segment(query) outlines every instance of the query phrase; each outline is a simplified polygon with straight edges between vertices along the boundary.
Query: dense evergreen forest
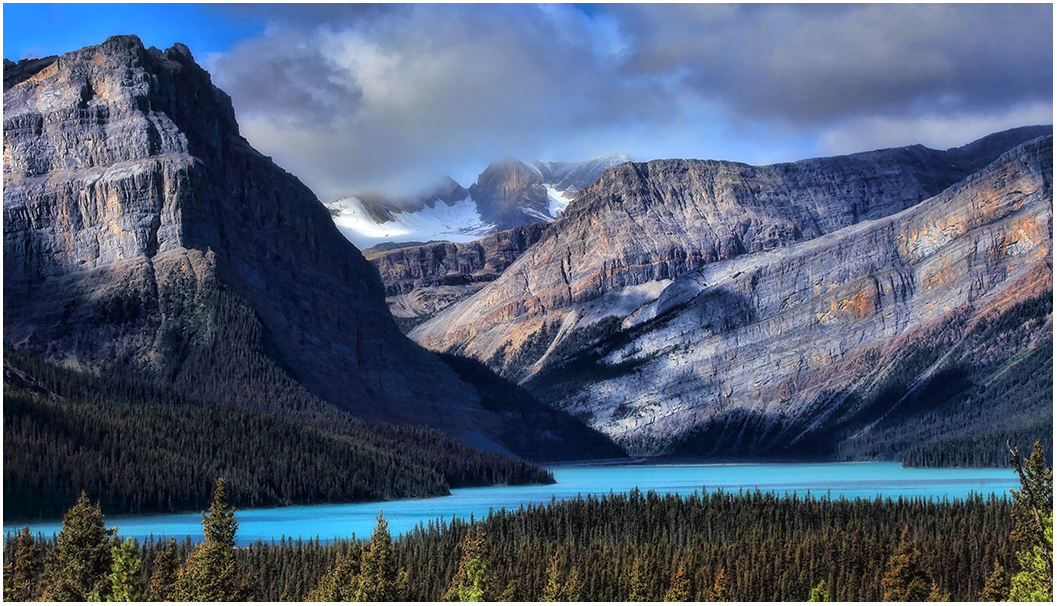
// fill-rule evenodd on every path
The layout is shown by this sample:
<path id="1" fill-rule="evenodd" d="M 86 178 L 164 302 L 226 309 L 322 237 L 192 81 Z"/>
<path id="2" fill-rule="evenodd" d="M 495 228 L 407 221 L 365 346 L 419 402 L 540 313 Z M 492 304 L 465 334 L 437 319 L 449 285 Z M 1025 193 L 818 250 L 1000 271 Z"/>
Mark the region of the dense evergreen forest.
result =
<path id="1" fill-rule="evenodd" d="M 759 493 L 711 493 L 683 497 L 637 492 L 585 498 L 490 513 L 486 520 L 431 523 L 393 541 L 381 516 L 370 541 L 285 541 L 234 548 L 237 523 L 222 480 L 217 482 L 212 505 L 203 522 L 205 541 L 198 544 L 168 540 L 122 541 L 106 530 L 101 510 L 83 495 L 66 515 L 62 532 L 53 540 L 24 533 L 5 540 L 4 599 L 75 599 L 126 597 L 145 600 L 388 601 L 398 600 L 603 601 L 899 601 L 1052 600 L 1052 475 L 1038 447 L 1027 462 L 1015 461 L 1023 483 L 1012 499 L 971 497 L 963 500 L 933 502 L 920 499 L 835 500 Z"/>
<path id="2" fill-rule="evenodd" d="M 427 428 L 362 422 L 326 405 L 283 414 L 227 407 L 187 400 L 167 388 L 123 379 L 99 377 L 51 365 L 28 353 L 4 347 L 4 520 L 59 518 L 82 490 L 111 514 L 200 510 L 208 504 L 215 478 L 227 477 L 232 505 L 245 507 L 393 499 L 447 494 L 450 487 L 481 485 L 554 482 L 549 472 L 529 462 L 472 449 L 443 434 Z"/>

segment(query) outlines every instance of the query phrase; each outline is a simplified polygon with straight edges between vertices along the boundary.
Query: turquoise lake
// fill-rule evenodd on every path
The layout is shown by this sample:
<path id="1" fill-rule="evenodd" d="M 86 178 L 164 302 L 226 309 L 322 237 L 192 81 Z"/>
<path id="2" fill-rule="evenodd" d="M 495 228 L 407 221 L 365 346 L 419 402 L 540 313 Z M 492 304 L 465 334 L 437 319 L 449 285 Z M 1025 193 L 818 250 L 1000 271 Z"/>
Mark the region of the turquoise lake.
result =
<path id="1" fill-rule="evenodd" d="M 975 493 L 985 496 L 993 494 L 1008 496 L 1010 488 L 1020 487 L 1015 471 L 1002 469 L 904 469 L 897 463 L 824 463 L 816 464 L 644 464 L 558 466 L 552 468 L 557 484 L 545 486 L 509 486 L 457 489 L 449 496 L 425 499 L 336 505 L 304 506 L 237 511 L 237 542 L 244 545 L 256 540 L 277 540 L 281 537 L 330 539 L 340 537 L 368 538 L 381 511 L 394 537 L 430 520 L 486 517 L 491 509 L 515 510 L 522 505 L 544 503 L 590 494 L 601 495 L 638 490 L 688 495 L 695 492 L 723 490 L 729 492 L 748 490 L 834 498 L 917 497 L 936 499 L 960 499 Z M 130 517 L 106 516 L 107 527 L 118 526 L 120 536 L 192 538 L 202 539 L 200 513 Z M 61 521 L 31 524 L 31 531 L 50 535 L 61 530 Z M 23 525 L 4 523 L 4 534 L 20 531 Z"/>

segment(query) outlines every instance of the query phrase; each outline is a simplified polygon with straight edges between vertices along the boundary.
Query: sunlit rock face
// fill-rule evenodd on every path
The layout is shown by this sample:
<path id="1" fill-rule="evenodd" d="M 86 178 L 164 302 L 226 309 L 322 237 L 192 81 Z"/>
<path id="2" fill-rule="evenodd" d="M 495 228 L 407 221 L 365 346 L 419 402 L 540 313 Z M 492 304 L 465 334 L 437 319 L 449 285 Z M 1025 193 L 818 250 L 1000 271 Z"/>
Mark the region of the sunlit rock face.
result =
<path id="1" fill-rule="evenodd" d="M 272 375 L 287 375 L 318 396 L 367 419 L 429 424 L 455 434 L 498 435 L 499 422 L 479 406 L 477 395 L 442 362 L 400 334 L 387 309 L 377 272 L 336 229 L 328 212 L 307 187 L 249 146 L 239 133 L 231 103 L 181 44 L 159 52 L 130 35 L 44 61 L 5 65 L 4 122 L 4 338 L 12 343 L 44 352 L 50 359 L 99 372 L 129 374 L 173 384 L 189 395 L 258 407 L 268 403 L 242 401 L 245 383 L 277 385 Z M 275 401 L 287 401 L 289 394 L 275 392 Z"/>
<path id="2" fill-rule="evenodd" d="M 761 167 L 726 162 L 675 160 L 622 164 L 607 171 L 598 182 L 582 190 L 557 221 L 495 281 L 416 328 L 410 335 L 428 348 L 470 354 L 520 382 L 554 406 L 573 412 L 640 455 L 670 452 L 696 431 L 738 409 L 762 420 L 764 437 L 714 450 L 760 452 L 790 447 L 815 422 L 821 428 L 852 404 L 829 403 L 829 412 L 820 410 L 829 394 L 850 393 L 870 361 L 884 360 L 886 348 L 956 313 L 972 319 L 1015 283 L 1023 293 L 1047 289 L 1043 277 L 1017 283 L 1032 271 L 1042 277 L 1052 247 L 1052 146 L 1049 127 L 1031 127 L 997 134 L 961 148 L 938 152 L 919 146 Z"/>

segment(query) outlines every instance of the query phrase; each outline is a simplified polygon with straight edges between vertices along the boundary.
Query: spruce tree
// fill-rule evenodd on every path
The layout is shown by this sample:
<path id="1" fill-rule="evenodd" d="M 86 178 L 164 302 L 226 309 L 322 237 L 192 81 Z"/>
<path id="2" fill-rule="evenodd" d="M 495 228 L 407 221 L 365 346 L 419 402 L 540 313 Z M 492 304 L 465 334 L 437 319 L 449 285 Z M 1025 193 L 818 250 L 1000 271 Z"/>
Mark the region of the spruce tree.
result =
<path id="1" fill-rule="evenodd" d="M 156 554 L 153 561 L 154 569 L 145 596 L 146 601 L 173 601 L 179 569 L 179 565 L 175 549 L 175 541 L 171 538 L 166 543 L 164 548 Z"/>
<path id="2" fill-rule="evenodd" d="M 889 559 L 887 571 L 882 580 L 884 591 L 883 601 L 915 602 L 928 601 L 933 592 L 933 580 L 927 570 L 922 567 L 920 560 L 921 556 L 920 552 L 909 538 L 909 529 L 904 527 L 900 544 L 896 553 Z"/>
<path id="3" fill-rule="evenodd" d="M 726 576 L 725 569 L 720 568 L 716 577 L 714 584 L 709 593 L 708 602 L 727 602 L 732 601 L 729 583 Z"/>
<path id="4" fill-rule="evenodd" d="M 492 601 L 490 583 L 484 558 L 487 552 L 483 531 L 479 525 L 474 525 L 467 534 L 462 547 L 462 555 L 458 570 L 443 598 L 444 601 L 474 602 L 485 601 Z"/>
<path id="5" fill-rule="evenodd" d="M 49 601 L 85 601 L 92 595 L 109 596 L 109 574 L 111 570 L 111 539 L 116 533 L 116 528 L 107 530 L 104 525 L 104 518 L 97 502 L 93 507 L 83 490 L 79 499 L 63 518 L 63 527 L 59 534 L 54 547 L 49 553 L 45 563 L 43 599 Z"/>
<path id="6" fill-rule="evenodd" d="M 1036 442 L 1027 463 L 1023 466 L 1017 449 L 1010 449 L 1013 456 L 1013 464 L 1020 478 L 1021 490 L 1010 490 L 1014 500 L 1014 517 L 1016 525 L 1011 534 L 1012 539 L 1025 545 L 1025 549 L 1016 554 L 1020 570 L 1010 581 L 1011 590 L 1010 599 L 1014 601 L 1053 601 L 1053 501 L 1052 470 L 1046 467 L 1044 451 L 1040 442 Z"/>
<path id="7" fill-rule="evenodd" d="M 986 602 L 993 602 L 1004 601 L 1008 599 L 1010 592 L 1010 577 L 1004 568 L 996 558 L 992 571 L 979 595 L 979 601 Z"/>
<path id="8" fill-rule="evenodd" d="M 547 573 L 548 580 L 540 601 L 551 602 L 563 601 L 564 585 L 561 579 L 560 572 L 559 554 L 556 552 L 551 558 L 548 566 Z"/>
<path id="9" fill-rule="evenodd" d="M 309 594 L 305 601 L 336 602 L 354 601 L 359 584 L 360 560 L 360 554 L 351 551 L 338 554 L 332 567 L 320 580 L 317 585 Z"/>
<path id="10" fill-rule="evenodd" d="M 115 545 L 111 550 L 112 561 L 111 572 L 109 576 L 110 584 L 110 594 L 107 601 L 116 601 L 123 602 L 140 601 L 143 592 L 137 583 L 141 561 L 138 547 L 130 536 L 122 543 Z"/>
<path id="11" fill-rule="evenodd" d="M 387 523 L 380 512 L 368 547 L 364 553 L 360 564 L 359 581 L 354 597 L 354 601 L 387 602 L 400 600 L 406 584 L 406 574 L 397 570 L 390 534 L 387 529 Z"/>
<path id="12" fill-rule="evenodd" d="M 664 597 L 664 601 L 669 602 L 683 602 L 690 601 L 690 589 L 689 580 L 684 565 L 681 563 L 673 576 L 669 588 Z"/>
<path id="13" fill-rule="evenodd" d="M 629 596 L 627 601 L 632 602 L 636 602 L 651 601 L 648 583 L 645 560 L 641 557 L 636 557 L 634 561 L 630 581 Z"/>
<path id="14" fill-rule="evenodd" d="M 808 601 L 811 602 L 824 602 L 829 601 L 829 593 L 827 589 L 827 583 L 825 579 L 822 579 L 816 587 L 812 589 Z"/>
<path id="15" fill-rule="evenodd" d="M 213 502 L 208 513 L 203 514 L 204 541 L 196 546 L 179 572 L 173 597 L 178 601 L 239 601 L 245 593 L 240 585 L 234 550 L 234 539 L 238 525 L 234 515 L 234 509 L 228 505 L 225 479 L 219 478 L 216 484 Z"/>
<path id="16" fill-rule="evenodd" d="M 27 525 L 17 536 L 14 553 L 11 561 L 4 564 L 3 571 L 3 581 L 4 585 L 3 600 L 20 602 L 35 600 L 38 596 L 38 588 L 43 567 L 42 553 L 40 547 L 36 543 Z"/>

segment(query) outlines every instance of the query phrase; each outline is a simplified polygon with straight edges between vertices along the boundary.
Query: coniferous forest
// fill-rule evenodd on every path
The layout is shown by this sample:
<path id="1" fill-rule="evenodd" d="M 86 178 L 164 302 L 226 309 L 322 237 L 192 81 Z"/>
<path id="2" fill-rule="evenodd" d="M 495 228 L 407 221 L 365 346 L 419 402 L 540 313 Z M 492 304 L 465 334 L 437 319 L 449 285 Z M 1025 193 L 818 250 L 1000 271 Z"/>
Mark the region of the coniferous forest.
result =
<path id="1" fill-rule="evenodd" d="M 1038 445 L 1027 461 L 1014 460 L 1023 485 L 1010 499 L 981 498 L 936 502 L 919 499 L 835 500 L 759 493 L 717 493 L 679 497 L 637 492 L 572 500 L 491 513 L 486 520 L 423 525 L 394 541 L 382 516 L 370 540 L 257 542 L 245 548 L 234 548 L 238 522 L 228 500 L 225 480 L 216 481 L 211 508 L 203 517 L 205 541 L 195 544 L 159 538 L 140 544 L 106 529 L 101 508 L 82 495 L 64 517 L 63 529 L 54 540 L 24 532 L 5 541 L 4 600 L 52 600 L 121 599 L 199 601 L 236 600 L 295 601 L 480 601 L 901 601 L 1052 600 L 1052 474 Z"/>
<path id="2" fill-rule="evenodd" d="M 230 503 L 239 507 L 383 500 L 442 495 L 452 487 L 484 485 L 553 482 L 549 472 L 532 463 L 472 449 L 431 428 L 363 422 L 324 405 L 283 414 L 262 410 L 239 409 L 186 400 L 166 388 L 122 379 L 98 377 L 58 367 L 22 351 L 4 349 L 4 520 L 23 520 L 61 517 L 82 490 L 112 515 L 199 510 L 208 505 L 216 477 L 230 478 Z"/>

